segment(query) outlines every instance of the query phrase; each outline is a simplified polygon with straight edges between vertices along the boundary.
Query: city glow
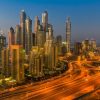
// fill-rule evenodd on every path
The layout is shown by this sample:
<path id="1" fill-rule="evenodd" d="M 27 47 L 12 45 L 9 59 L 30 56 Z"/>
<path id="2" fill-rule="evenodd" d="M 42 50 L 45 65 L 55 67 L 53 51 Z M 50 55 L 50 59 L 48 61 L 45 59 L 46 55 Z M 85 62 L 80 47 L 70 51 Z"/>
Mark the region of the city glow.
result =
<path id="1" fill-rule="evenodd" d="M 1 31 L 0 32 L 0 100 L 100 100 L 100 93 L 97 91 L 100 91 L 100 47 L 97 43 L 97 40 L 93 39 L 86 39 L 80 41 L 76 39 L 77 40 L 73 42 L 72 35 L 75 33 L 71 30 L 75 27 L 73 24 L 74 20 L 72 18 L 75 16 L 66 17 L 65 20 L 65 32 L 64 37 L 66 38 L 63 38 L 63 34 L 57 35 L 56 37 L 55 32 L 54 24 L 50 22 L 53 22 L 48 18 L 50 18 L 49 13 L 48 11 L 40 12 L 42 17 L 38 16 L 34 16 L 34 23 L 30 16 L 27 15 L 26 10 L 21 10 L 19 14 L 20 21 L 16 23 L 20 23 L 15 26 L 15 28 L 11 26 L 6 37 L 6 35 Z M 86 37 L 87 38 L 88 37 L 88 33 Z"/>

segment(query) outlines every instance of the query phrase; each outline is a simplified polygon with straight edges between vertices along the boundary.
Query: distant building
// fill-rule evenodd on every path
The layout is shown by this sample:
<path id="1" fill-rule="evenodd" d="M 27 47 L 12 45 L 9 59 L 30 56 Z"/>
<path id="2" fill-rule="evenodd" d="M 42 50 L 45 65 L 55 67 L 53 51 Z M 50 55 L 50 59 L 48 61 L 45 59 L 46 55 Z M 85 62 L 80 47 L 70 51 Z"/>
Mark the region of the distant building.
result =
<path id="1" fill-rule="evenodd" d="M 89 40 L 87 39 L 81 42 L 76 42 L 74 46 L 74 53 L 79 55 L 80 53 L 83 54 L 88 57 L 89 52 L 93 51 L 91 52 L 93 52 L 97 50 L 96 43 L 96 41 L 94 40 Z"/>
<path id="2" fill-rule="evenodd" d="M 21 29 L 20 25 L 16 25 L 15 30 L 15 44 L 17 44 L 21 45 Z"/>
<path id="3" fill-rule="evenodd" d="M 33 46 L 31 52 L 30 50 L 29 61 L 29 72 L 32 76 L 36 77 L 40 77 L 44 75 L 43 73 L 44 61 L 45 61 L 44 58 L 44 49 L 37 46 Z"/>
<path id="4" fill-rule="evenodd" d="M 43 30 L 46 32 L 48 28 L 48 12 L 46 11 L 45 10 L 43 14 L 42 12 L 42 22 Z"/>
<path id="5" fill-rule="evenodd" d="M 56 38 L 56 43 L 58 50 L 58 55 L 61 55 L 62 53 L 62 36 L 60 35 L 59 34 Z"/>
<path id="6" fill-rule="evenodd" d="M 38 30 L 38 26 L 40 25 L 40 21 L 38 17 L 39 16 L 36 16 L 34 22 L 34 32 L 36 33 Z"/>
<path id="7" fill-rule="evenodd" d="M 10 48 L 10 45 L 14 45 L 15 43 L 15 33 L 13 28 L 11 27 L 9 32 L 8 33 L 8 44 Z"/>
<path id="8" fill-rule="evenodd" d="M 70 17 L 68 17 L 66 24 L 66 41 L 67 53 L 69 53 L 71 48 L 71 24 Z"/>
<path id="9" fill-rule="evenodd" d="M 48 29 L 48 31 L 46 33 L 46 40 L 53 40 L 54 39 L 53 32 L 53 26 L 49 24 Z"/>
<path id="10" fill-rule="evenodd" d="M 66 44 L 67 46 L 66 42 L 62 42 L 62 54 L 63 56 L 66 55 L 67 49 Z"/>
<path id="11" fill-rule="evenodd" d="M 91 41 L 90 39 L 90 46 L 91 50 L 96 50 L 97 48 L 96 44 L 96 40 L 92 39 Z"/>
<path id="12" fill-rule="evenodd" d="M 56 65 L 58 60 L 58 54 L 57 45 L 52 42 L 52 40 L 48 40 L 47 42 L 46 40 L 45 47 L 45 65 L 48 69 L 52 70 L 56 69 Z"/>
<path id="13" fill-rule="evenodd" d="M 75 55 L 80 55 L 82 52 L 82 43 L 80 42 L 76 42 L 74 46 L 74 51 Z"/>
<path id="14" fill-rule="evenodd" d="M 2 58 L 1 57 L 1 53 L 4 47 L 6 47 L 6 37 L 2 34 L 0 34 L 0 68 L 1 66 L 1 62 Z"/>
<path id="15" fill-rule="evenodd" d="M 2 73 L 3 77 L 6 77 L 4 78 L 9 77 L 11 76 L 11 68 L 10 64 L 9 55 L 10 51 L 9 53 L 9 48 L 4 48 L 2 51 L 2 55 L 1 53 L 2 59 Z"/>
<path id="16" fill-rule="evenodd" d="M 26 54 L 29 54 L 29 52 L 31 49 L 33 44 L 32 43 L 32 19 L 31 21 L 30 17 L 27 17 L 25 21 L 26 28 L 25 26 L 26 31 L 24 32 L 26 32 L 25 41 L 25 46 Z"/>
<path id="17" fill-rule="evenodd" d="M 82 47 L 83 51 L 89 51 L 90 49 L 90 42 L 87 38 L 87 40 L 82 41 Z"/>
<path id="18" fill-rule="evenodd" d="M 44 35 L 46 35 L 44 31 L 38 31 L 36 34 L 36 38 L 35 36 L 36 39 L 35 44 L 36 42 L 36 46 L 43 47 L 46 40 L 46 36 Z"/>
<path id="19" fill-rule="evenodd" d="M 46 33 L 46 41 L 44 46 L 45 50 L 45 65 L 48 69 L 52 70 L 56 68 L 56 65 L 58 57 L 57 45 L 54 43 L 53 35 L 53 31 L 51 27 L 47 30 L 49 31 Z"/>
<path id="20" fill-rule="evenodd" d="M 24 51 L 23 46 L 19 45 L 11 45 L 10 48 L 10 54 L 11 68 L 11 75 L 13 79 L 17 80 L 17 82 L 22 82 L 24 79 L 24 65 L 25 53 L 25 49 Z"/>
<path id="21" fill-rule="evenodd" d="M 57 45 L 58 44 L 62 44 L 62 36 L 60 35 L 59 34 L 56 38 Z"/>
<path id="22" fill-rule="evenodd" d="M 20 15 L 20 21 L 21 33 L 21 45 L 23 45 L 24 50 L 25 48 L 25 26 L 26 14 L 24 10 L 21 10 Z"/>

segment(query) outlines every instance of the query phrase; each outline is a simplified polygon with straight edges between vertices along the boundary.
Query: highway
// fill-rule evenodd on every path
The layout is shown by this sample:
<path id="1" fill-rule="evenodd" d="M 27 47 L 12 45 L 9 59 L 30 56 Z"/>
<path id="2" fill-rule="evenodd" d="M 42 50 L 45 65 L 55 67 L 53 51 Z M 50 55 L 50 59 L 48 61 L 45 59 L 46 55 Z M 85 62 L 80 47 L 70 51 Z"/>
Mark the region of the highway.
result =
<path id="1" fill-rule="evenodd" d="M 80 73 L 81 74 L 76 74 L 76 76 L 74 72 L 74 75 L 71 76 L 70 75 L 66 73 L 67 74 L 60 76 L 62 77 L 57 78 L 53 78 L 50 80 L 45 81 L 47 82 L 40 82 L 40 84 L 38 85 L 26 85 L 21 88 L 17 89 L 13 90 L 15 91 L 10 91 L 7 93 L 1 94 L 0 96 L 0 100 L 68 100 L 66 99 L 71 100 L 75 98 L 84 94 L 84 93 L 88 93 L 83 89 L 88 89 L 88 92 L 92 91 L 94 88 L 95 86 L 99 86 L 100 82 L 100 80 L 97 79 L 100 79 L 100 75 L 99 73 L 94 75 L 95 76 L 91 76 L 85 77 Z M 72 63 L 70 64 L 73 66 L 75 66 L 71 69 L 73 72 L 73 68 L 75 68 L 76 65 Z M 93 87 L 93 88 L 89 88 L 89 87 Z M 79 64 L 78 66 L 80 67 Z M 74 76 L 75 75 L 75 76 L 75 78 Z"/>
<path id="2" fill-rule="evenodd" d="M 73 99 L 77 98 L 72 96 L 74 96 L 75 93 L 75 96 L 77 92 L 80 93 L 78 92 L 85 89 L 83 88 L 86 88 L 90 86 L 94 86 L 93 87 L 98 85 L 99 87 L 100 81 L 96 79 L 100 78 L 100 75 L 96 75 L 96 76 L 91 78 L 90 76 L 88 79 L 88 81 L 83 78 L 84 79 L 81 78 L 77 80 L 72 82 L 73 83 L 67 83 L 67 81 L 66 80 L 61 82 L 59 86 L 55 86 L 48 88 L 41 90 L 43 91 L 38 91 L 38 93 L 32 93 L 34 94 L 31 93 L 27 99 L 30 100 L 41 100 L 39 99 L 44 100 L 60 100 L 64 98 L 68 99 L 69 100 L 70 100 L 69 97 Z M 84 94 L 83 92 L 81 95 Z"/>
<path id="3" fill-rule="evenodd" d="M 51 87 L 55 84 L 57 84 L 58 87 L 60 82 L 60 81 L 67 80 L 69 84 L 72 80 L 67 77 L 69 76 L 65 76 L 62 78 L 58 79 L 49 81 L 40 85 L 36 85 L 36 86 L 33 85 L 29 86 L 31 85 L 27 86 L 27 85 L 21 89 L 16 89 L 16 90 L 3 95 L 0 95 L 0 99 L 5 99 L 6 100 L 6 98 L 16 97 L 20 95 L 22 96 L 26 94 L 26 93 L 37 92 L 39 90 L 46 89 L 44 88 Z M 8 100 L 9 100 L 9 99 L 8 98 Z"/>

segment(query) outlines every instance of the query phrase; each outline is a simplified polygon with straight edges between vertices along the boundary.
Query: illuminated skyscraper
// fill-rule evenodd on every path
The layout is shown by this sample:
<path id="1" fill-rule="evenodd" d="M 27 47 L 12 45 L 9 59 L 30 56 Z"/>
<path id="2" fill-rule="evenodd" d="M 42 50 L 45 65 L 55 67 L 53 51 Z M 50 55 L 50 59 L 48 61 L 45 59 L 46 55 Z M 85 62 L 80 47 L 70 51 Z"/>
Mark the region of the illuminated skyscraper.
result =
<path id="1" fill-rule="evenodd" d="M 15 43 L 15 33 L 13 28 L 11 26 L 10 31 L 9 33 L 8 31 L 8 44 L 10 48 L 10 45 L 14 45 Z"/>
<path id="2" fill-rule="evenodd" d="M 46 33 L 48 26 L 48 12 L 46 10 L 43 14 L 42 12 L 42 21 L 43 29 Z"/>
<path id="3" fill-rule="evenodd" d="M 31 21 L 30 17 L 27 17 L 25 21 L 26 28 L 25 26 L 26 32 L 25 30 L 26 34 L 25 40 L 26 40 L 25 44 L 25 48 L 27 55 L 31 49 L 33 44 L 32 43 L 32 19 Z"/>
<path id="4" fill-rule="evenodd" d="M 53 37 L 54 39 L 53 34 L 53 29 L 52 25 L 49 25 L 48 27 L 48 31 L 46 33 L 46 40 L 52 40 L 53 42 Z"/>
<path id="5" fill-rule="evenodd" d="M 21 29 L 20 25 L 16 25 L 15 30 L 15 43 L 17 44 L 21 44 Z"/>
<path id="6" fill-rule="evenodd" d="M 21 32 L 21 46 L 22 44 L 24 49 L 25 47 L 25 26 L 26 14 L 24 10 L 22 10 L 20 14 L 20 20 Z"/>
<path id="7" fill-rule="evenodd" d="M 56 38 L 56 43 L 58 51 L 58 54 L 61 55 L 62 53 L 62 36 L 60 35 L 59 34 Z"/>
<path id="8" fill-rule="evenodd" d="M 2 51 L 2 55 L 1 53 L 2 59 L 2 74 L 6 79 L 6 77 L 10 77 L 11 73 L 11 69 L 9 57 L 9 48 L 4 48 Z"/>
<path id="9" fill-rule="evenodd" d="M 11 45 L 10 48 L 10 52 L 11 66 L 11 77 L 16 80 L 18 81 L 16 82 L 20 82 L 24 80 L 24 63 L 25 55 L 25 51 L 21 45 Z"/>
<path id="10" fill-rule="evenodd" d="M 43 72 L 44 62 L 44 49 L 37 46 L 33 46 L 31 52 L 30 50 L 29 61 L 29 71 L 31 75 L 35 77 L 39 77 L 43 76 Z"/>
<path id="11" fill-rule="evenodd" d="M 88 51 L 90 50 L 90 42 L 87 38 L 86 40 L 82 41 L 82 47 L 83 51 L 89 52 Z"/>
<path id="12" fill-rule="evenodd" d="M 45 32 L 43 31 L 38 31 L 36 34 L 36 46 L 43 47 L 46 40 L 45 36 Z"/>
<path id="13" fill-rule="evenodd" d="M 56 67 L 57 62 L 58 58 L 58 54 L 57 45 L 52 42 L 54 41 L 51 40 L 47 40 L 45 44 L 45 66 L 51 70 L 55 69 Z"/>
<path id="14" fill-rule="evenodd" d="M 6 48 L 6 37 L 2 34 L 0 34 L 0 52 L 5 46 Z"/>
<path id="15" fill-rule="evenodd" d="M 53 30 L 51 26 L 50 28 L 49 26 L 48 31 L 46 34 L 46 40 L 44 48 L 45 46 L 45 66 L 51 70 L 55 69 L 56 68 L 57 58 L 58 55 L 57 46 L 54 42 L 53 39 Z"/>
<path id="16" fill-rule="evenodd" d="M 40 24 L 40 19 L 39 21 L 38 16 L 36 16 L 34 22 L 34 32 L 36 33 L 38 30 L 38 28 Z"/>
<path id="17" fill-rule="evenodd" d="M 67 53 L 70 52 L 71 44 L 71 24 L 70 17 L 68 17 L 66 24 L 66 43 Z"/>
<path id="18" fill-rule="evenodd" d="M 82 47 L 83 51 L 87 52 L 90 51 L 95 51 L 96 49 L 96 40 L 92 39 L 93 40 L 87 40 L 89 39 L 82 41 Z"/>
<path id="19" fill-rule="evenodd" d="M 66 55 L 66 50 L 67 52 L 66 45 L 67 45 L 66 42 L 62 42 L 62 54 L 63 56 Z"/>
<path id="20" fill-rule="evenodd" d="M 4 47 L 6 47 L 6 37 L 2 34 L 0 34 L 0 68 L 1 66 L 1 62 L 2 58 L 1 57 L 1 53 Z"/>
<path id="21" fill-rule="evenodd" d="M 96 40 L 92 39 L 91 41 L 90 39 L 90 46 L 91 50 L 96 50 L 97 46 L 96 48 Z"/>

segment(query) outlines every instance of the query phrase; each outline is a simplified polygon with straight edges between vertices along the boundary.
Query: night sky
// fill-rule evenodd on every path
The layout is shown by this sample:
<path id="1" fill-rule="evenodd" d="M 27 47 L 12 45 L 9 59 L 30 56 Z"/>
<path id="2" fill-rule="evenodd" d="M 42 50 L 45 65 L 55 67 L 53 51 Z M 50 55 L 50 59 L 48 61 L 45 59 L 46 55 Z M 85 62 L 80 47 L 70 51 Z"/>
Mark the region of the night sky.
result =
<path id="1" fill-rule="evenodd" d="M 19 24 L 19 15 L 21 10 L 24 9 L 26 12 L 27 16 L 31 16 L 30 17 L 33 21 L 34 23 L 34 17 L 38 15 L 41 21 L 41 14 L 46 10 L 48 11 L 49 17 L 49 23 L 54 25 L 54 35 L 60 35 L 60 34 L 64 37 L 65 37 L 66 29 L 65 31 L 66 20 L 69 15 L 71 17 L 72 27 L 72 41 L 79 41 L 85 39 L 96 39 L 99 44 L 100 42 L 100 5 L 100 0 L 0 0 L 0 29 L 2 29 L 6 35 L 7 33 L 7 32 L 11 26 L 15 28 L 16 24 Z"/>

